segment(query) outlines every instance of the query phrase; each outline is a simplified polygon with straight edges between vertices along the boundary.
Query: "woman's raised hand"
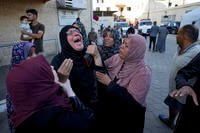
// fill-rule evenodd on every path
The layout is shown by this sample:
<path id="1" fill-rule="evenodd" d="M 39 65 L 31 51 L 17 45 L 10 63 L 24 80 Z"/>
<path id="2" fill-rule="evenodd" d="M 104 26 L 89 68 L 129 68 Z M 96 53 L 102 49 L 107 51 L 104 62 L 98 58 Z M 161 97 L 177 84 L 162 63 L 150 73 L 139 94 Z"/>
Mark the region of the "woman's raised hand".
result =
<path id="1" fill-rule="evenodd" d="M 57 71 L 59 79 L 60 82 L 64 83 L 69 77 L 71 70 L 73 66 L 73 61 L 70 59 L 65 59 Z"/>

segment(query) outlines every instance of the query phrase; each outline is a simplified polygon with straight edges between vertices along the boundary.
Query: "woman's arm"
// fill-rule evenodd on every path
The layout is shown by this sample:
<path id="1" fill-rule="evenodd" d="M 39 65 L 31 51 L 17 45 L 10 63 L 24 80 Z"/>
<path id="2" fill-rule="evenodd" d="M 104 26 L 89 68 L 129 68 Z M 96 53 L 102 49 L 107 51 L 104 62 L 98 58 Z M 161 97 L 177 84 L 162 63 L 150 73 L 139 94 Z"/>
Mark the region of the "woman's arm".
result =
<path id="1" fill-rule="evenodd" d="M 98 49 L 96 45 L 97 44 L 92 44 L 94 45 L 89 45 L 87 48 L 86 54 L 87 53 L 93 56 L 95 63 L 96 66 L 103 66 L 103 65 L 100 54 L 99 53 Z"/>
<path id="2" fill-rule="evenodd" d="M 139 104 L 134 98 L 127 90 L 128 89 L 121 86 L 114 81 L 113 82 L 107 74 L 104 74 L 100 72 L 96 72 L 96 75 L 99 82 L 107 86 L 106 91 L 108 94 L 117 100 L 118 100 L 124 103 L 134 103 L 139 105 Z"/>

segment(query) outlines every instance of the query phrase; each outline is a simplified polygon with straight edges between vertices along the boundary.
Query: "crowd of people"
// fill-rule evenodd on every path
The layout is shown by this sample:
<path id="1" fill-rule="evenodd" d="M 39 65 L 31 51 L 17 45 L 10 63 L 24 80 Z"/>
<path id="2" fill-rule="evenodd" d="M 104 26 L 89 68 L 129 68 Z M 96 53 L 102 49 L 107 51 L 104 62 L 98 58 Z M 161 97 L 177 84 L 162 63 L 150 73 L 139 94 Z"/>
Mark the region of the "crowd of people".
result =
<path id="1" fill-rule="evenodd" d="M 143 36 L 136 34 L 133 25 L 129 28 L 127 35 L 121 38 L 118 29 L 110 27 L 102 31 L 103 43 L 98 45 L 98 36 L 94 29 L 87 35 L 84 25 L 78 17 L 72 25 L 67 25 L 62 28 L 59 33 L 59 37 L 61 48 L 61 52 L 54 56 L 50 64 L 41 53 L 43 52 L 43 37 L 45 30 L 45 26 L 37 21 L 38 12 L 34 9 L 30 9 L 26 11 L 27 15 L 20 18 L 21 24 L 21 41 L 15 44 L 12 51 L 11 66 L 6 78 L 7 92 L 7 110 L 10 129 L 12 133 L 31 132 L 45 132 L 50 131 L 76 133 L 93 133 L 109 129 L 116 130 L 122 130 L 125 132 L 143 133 L 145 119 L 146 105 L 146 99 L 151 83 L 152 74 L 151 69 L 144 61 L 146 49 L 146 40 Z M 169 83 L 169 93 L 165 101 L 169 108 L 169 118 L 164 115 L 159 115 L 160 120 L 170 127 L 174 129 L 174 133 L 181 133 L 186 131 L 191 133 L 200 132 L 198 125 L 200 109 L 198 105 L 200 93 L 198 89 L 199 85 L 199 69 L 200 47 L 197 42 L 199 30 L 193 25 L 185 25 L 178 31 L 177 38 L 178 50 L 174 57 L 173 65 L 171 69 Z M 153 51 L 165 52 L 165 43 L 167 32 L 164 26 L 158 27 L 155 22 L 150 31 L 150 38 L 149 51 L 151 47 L 153 41 Z M 178 119 L 174 127 L 174 122 L 178 111 L 179 113 Z M 157 43 L 155 42 L 158 34 Z M 27 21 L 31 21 L 30 25 Z"/>

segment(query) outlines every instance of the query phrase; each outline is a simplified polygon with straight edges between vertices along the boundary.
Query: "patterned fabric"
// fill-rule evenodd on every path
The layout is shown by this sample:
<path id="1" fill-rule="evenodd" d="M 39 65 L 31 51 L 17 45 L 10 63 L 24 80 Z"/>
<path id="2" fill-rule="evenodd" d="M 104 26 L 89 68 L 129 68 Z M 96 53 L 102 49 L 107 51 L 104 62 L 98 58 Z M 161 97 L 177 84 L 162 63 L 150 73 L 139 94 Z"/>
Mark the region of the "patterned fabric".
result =
<path id="1" fill-rule="evenodd" d="M 13 123 L 11 119 L 11 115 L 13 114 L 14 110 L 10 95 L 7 91 L 6 98 L 6 102 L 7 112 L 8 122 L 10 130 L 11 133 L 14 133 L 15 131 Z"/>
<path id="2" fill-rule="evenodd" d="M 30 48 L 34 45 L 33 44 L 29 42 L 25 42 L 21 41 L 23 42 L 18 42 L 15 44 L 14 45 L 12 51 L 11 64 L 10 68 L 11 70 L 14 66 L 15 65 L 20 63 L 25 60 L 28 56 Z M 8 92 L 7 92 L 6 96 L 6 100 L 7 112 L 8 122 L 11 133 L 14 133 L 15 131 L 12 120 L 11 121 L 11 116 L 14 110 L 11 98 Z"/>
<path id="3" fill-rule="evenodd" d="M 121 43 L 121 39 L 119 31 L 115 29 L 111 29 L 111 32 L 113 36 L 115 43 L 115 47 L 119 50 Z"/>
<path id="4" fill-rule="evenodd" d="M 110 48 L 111 47 L 107 47 L 103 45 L 98 45 L 98 49 L 100 53 L 101 57 L 103 61 L 118 53 L 119 49 L 114 46 Z"/>
<path id="5" fill-rule="evenodd" d="M 11 64 L 11 69 L 15 64 L 19 64 L 19 63 L 27 58 L 29 53 L 30 48 L 34 45 L 33 44 L 29 42 L 22 42 L 24 41 L 14 44 L 12 51 Z"/>

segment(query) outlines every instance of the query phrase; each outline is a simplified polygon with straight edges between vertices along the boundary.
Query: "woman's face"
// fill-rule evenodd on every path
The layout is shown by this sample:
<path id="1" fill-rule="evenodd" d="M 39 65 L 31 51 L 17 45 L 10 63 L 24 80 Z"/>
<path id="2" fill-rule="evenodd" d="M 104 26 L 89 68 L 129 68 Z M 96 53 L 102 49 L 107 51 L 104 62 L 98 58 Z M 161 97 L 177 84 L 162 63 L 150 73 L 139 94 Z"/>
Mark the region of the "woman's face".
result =
<path id="1" fill-rule="evenodd" d="M 114 38 L 112 36 L 111 32 L 109 32 L 105 33 L 105 35 L 103 37 L 104 41 L 103 39 L 104 42 L 104 45 L 108 47 L 112 47 L 114 44 Z"/>
<path id="2" fill-rule="evenodd" d="M 82 35 L 81 35 L 80 31 L 75 28 L 71 28 L 65 33 L 67 34 L 67 38 L 68 42 L 73 49 L 77 51 L 80 51 L 84 48 Z"/>
<path id="3" fill-rule="evenodd" d="M 128 55 L 128 50 L 129 52 L 128 47 L 128 43 L 129 39 L 128 38 L 124 38 L 123 42 L 120 47 L 119 54 L 120 58 L 123 60 L 125 60 L 126 59 Z"/>

